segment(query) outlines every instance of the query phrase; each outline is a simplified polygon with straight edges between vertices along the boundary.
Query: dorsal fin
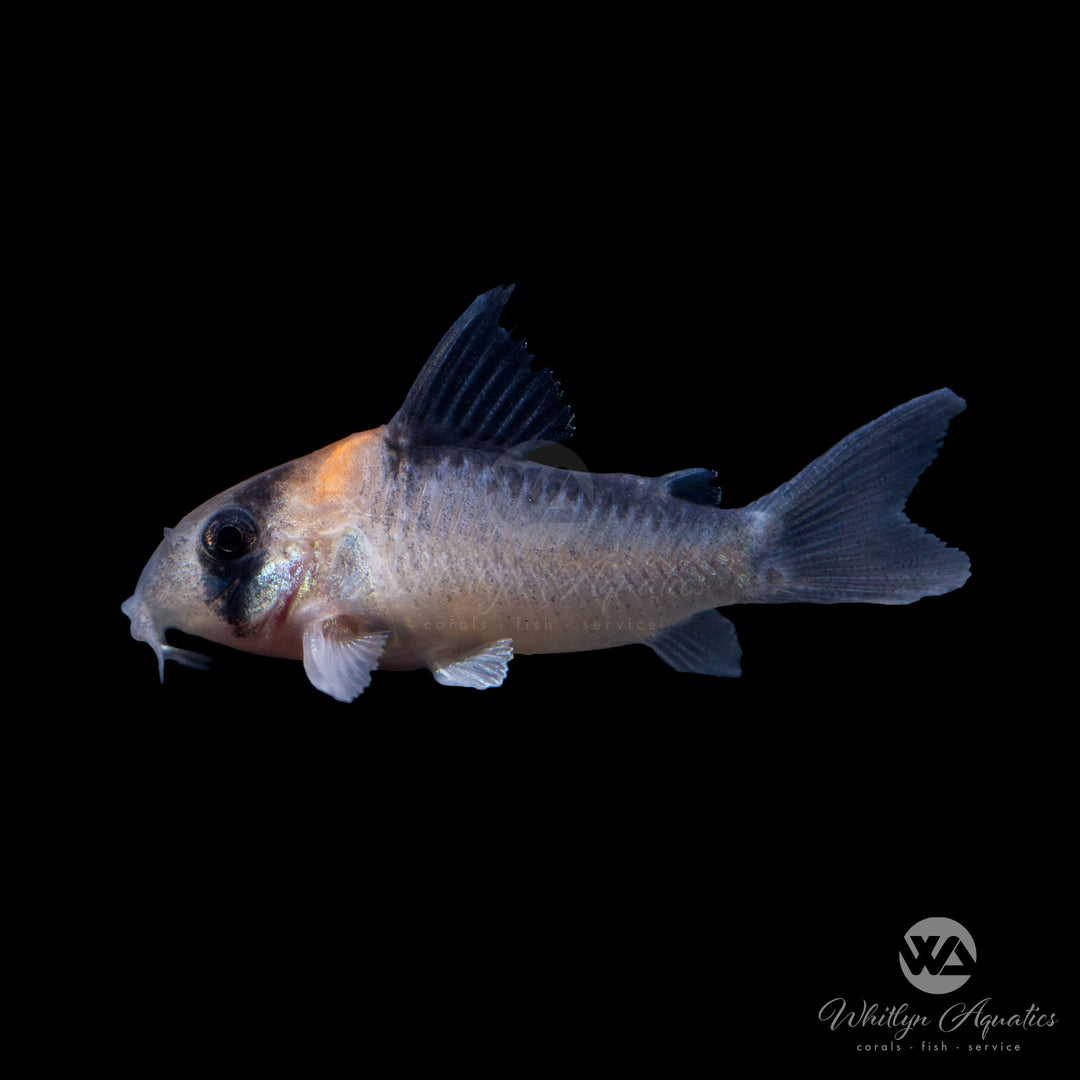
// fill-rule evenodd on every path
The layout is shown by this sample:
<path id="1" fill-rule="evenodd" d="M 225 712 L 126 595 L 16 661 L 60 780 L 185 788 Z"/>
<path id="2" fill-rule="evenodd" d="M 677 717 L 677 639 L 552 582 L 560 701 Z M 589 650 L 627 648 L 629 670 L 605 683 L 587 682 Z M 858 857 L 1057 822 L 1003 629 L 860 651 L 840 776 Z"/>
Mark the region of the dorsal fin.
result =
<path id="1" fill-rule="evenodd" d="M 494 289 L 478 297 L 447 332 L 416 379 L 402 406 L 388 425 L 388 438 L 396 444 L 482 448 L 497 452 L 512 450 L 521 456 L 540 445 L 563 441 L 573 433 L 571 409 L 561 403 L 562 390 L 549 369 L 532 371 L 525 341 L 513 341 L 498 319 L 512 291 L 513 287 Z"/>

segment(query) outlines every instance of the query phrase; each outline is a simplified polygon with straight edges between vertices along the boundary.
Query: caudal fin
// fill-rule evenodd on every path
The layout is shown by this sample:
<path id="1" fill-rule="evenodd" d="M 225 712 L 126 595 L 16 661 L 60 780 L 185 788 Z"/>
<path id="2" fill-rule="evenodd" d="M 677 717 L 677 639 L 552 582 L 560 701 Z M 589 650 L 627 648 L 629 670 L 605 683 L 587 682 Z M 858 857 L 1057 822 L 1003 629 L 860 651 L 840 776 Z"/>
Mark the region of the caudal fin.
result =
<path id="1" fill-rule="evenodd" d="M 902 510 L 921 473 L 937 454 L 950 419 L 964 409 L 966 402 L 946 388 L 905 403 L 848 436 L 792 479 L 748 508 L 768 514 L 763 582 L 767 582 L 761 602 L 864 602 L 904 604 L 961 587 L 969 575 L 969 560 L 963 552 L 949 546 L 906 518 Z"/>

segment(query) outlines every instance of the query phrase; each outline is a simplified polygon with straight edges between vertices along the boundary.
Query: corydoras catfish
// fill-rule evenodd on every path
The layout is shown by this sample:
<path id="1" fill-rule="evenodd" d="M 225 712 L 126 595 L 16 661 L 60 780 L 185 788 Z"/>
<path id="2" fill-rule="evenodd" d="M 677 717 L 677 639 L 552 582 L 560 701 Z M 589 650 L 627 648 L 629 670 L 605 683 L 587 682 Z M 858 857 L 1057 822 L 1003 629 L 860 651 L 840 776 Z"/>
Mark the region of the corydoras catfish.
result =
<path id="1" fill-rule="evenodd" d="M 340 701 L 352 701 L 369 686 L 374 669 L 428 668 L 442 685 L 483 688 L 501 685 L 513 654 L 568 652 L 644 643 L 677 671 L 737 677 L 741 653 L 733 624 L 714 609 L 735 603 L 836 602 L 903 604 L 960 587 L 969 575 L 968 558 L 905 518 L 903 505 L 964 402 L 947 388 L 913 399 L 856 431 L 775 491 L 742 508 L 721 508 L 713 472 L 698 467 L 654 478 L 553 468 L 528 458 L 536 448 L 569 438 L 573 418 L 549 369 L 533 370 L 524 341 L 515 341 L 499 322 L 510 288 L 487 291 L 450 327 L 389 424 L 345 439 L 238 484 L 195 509 L 166 533 L 124 606 L 133 636 L 154 648 L 162 678 L 165 658 L 200 667 L 204 657 L 165 644 L 169 627 L 252 652 L 301 660 L 311 684 Z"/>

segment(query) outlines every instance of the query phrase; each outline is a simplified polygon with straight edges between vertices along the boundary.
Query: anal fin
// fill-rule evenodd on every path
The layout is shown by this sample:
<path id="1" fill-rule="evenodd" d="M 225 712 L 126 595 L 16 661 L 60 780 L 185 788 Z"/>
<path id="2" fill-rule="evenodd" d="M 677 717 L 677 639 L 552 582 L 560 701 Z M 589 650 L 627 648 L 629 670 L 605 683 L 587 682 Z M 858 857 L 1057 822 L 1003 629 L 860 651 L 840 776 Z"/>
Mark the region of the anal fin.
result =
<path id="1" fill-rule="evenodd" d="M 509 662 L 513 655 L 512 639 L 500 639 L 469 653 L 434 659 L 429 666 L 437 682 L 449 686 L 462 686 L 481 689 L 499 686 L 505 679 Z"/>
<path id="2" fill-rule="evenodd" d="M 706 610 L 663 630 L 645 642 L 670 666 L 677 671 L 727 677 L 738 677 L 741 673 L 740 662 L 741 652 L 734 625 L 726 618 L 714 610 Z"/>

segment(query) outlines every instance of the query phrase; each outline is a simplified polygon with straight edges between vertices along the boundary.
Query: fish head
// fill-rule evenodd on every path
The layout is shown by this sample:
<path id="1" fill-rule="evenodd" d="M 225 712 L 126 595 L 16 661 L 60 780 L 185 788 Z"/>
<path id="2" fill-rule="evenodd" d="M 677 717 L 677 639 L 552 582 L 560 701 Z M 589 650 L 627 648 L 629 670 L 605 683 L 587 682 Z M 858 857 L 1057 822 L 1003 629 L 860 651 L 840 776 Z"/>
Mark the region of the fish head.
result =
<path id="1" fill-rule="evenodd" d="M 287 617 L 297 599 L 310 590 L 315 569 L 316 543 L 289 527 L 289 466 L 281 466 L 232 488 L 202 504 L 169 529 L 141 573 L 134 594 L 120 606 L 130 620 L 132 637 L 149 644 L 158 658 L 159 677 L 163 680 L 165 660 L 170 659 L 187 666 L 206 667 L 209 658 L 167 644 L 165 630 L 172 628 L 238 649 L 271 655 L 295 657 L 301 651 L 299 632 Z"/>

